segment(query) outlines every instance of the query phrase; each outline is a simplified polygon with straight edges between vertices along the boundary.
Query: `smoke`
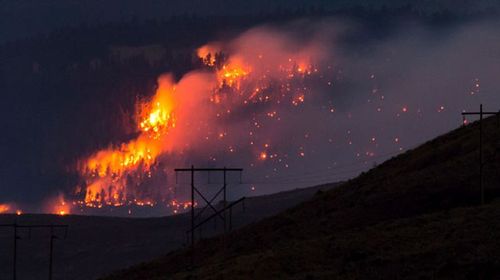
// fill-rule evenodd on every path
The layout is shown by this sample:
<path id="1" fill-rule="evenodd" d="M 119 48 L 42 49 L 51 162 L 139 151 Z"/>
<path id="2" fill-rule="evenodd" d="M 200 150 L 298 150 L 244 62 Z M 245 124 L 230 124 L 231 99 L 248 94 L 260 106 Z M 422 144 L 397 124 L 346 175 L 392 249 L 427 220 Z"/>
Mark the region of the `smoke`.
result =
<path id="1" fill-rule="evenodd" d="M 490 110 L 498 110 L 500 106 L 500 83 L 497 76 L 500 71 L 500 48 L 499 21 L 493 20 L 461 23 L 448 26 L 430 25 L 413 22 L 400 22 L 400 27 L 382 31 L 360 23 L 328 19 L 320 21 L 301 21 L 279 26 L 262 26 L 251 29 L 233 38 L 218 38 L 197 50 L 204 65 L 177 80 L 167 73 L 158 78 L 158 89 L 153 97 L 137 105 L 137 139 L 100 151 L 80 161 L 81 184 L 67 196 L 74 197 L 73 207 L 87 207 L 145 205 L 179 205 L 183 198 L 183 184 L 176 186 L 172 170 L 177 167 L 196 166 L 241 167 L 245 169 L 242 186 L 230 193 L 230 199 L 243 195 L 268 193 L 350 178 L 382 161 L 463 124 L 460 113 L 465 110 L 476 110 L 481 102 Z M 62 196 L 53 204 L 64 205 L 68 204 Z"/>
<path id="2" fill-rule="evenodd" d="M 398 136 L 402 145 L 410 147 L 461 125 L 461 111 L 477 110 L 480 103 L 495 111 L 499 109 L 500 95 L 497 93 L 500 85 L 496 77 L 500 67 L 499 61 L 500 55 L 499 43 L 500 38 L 495 30 L 498 26 L 498 20 L 465 24 L 443 30 L 433 29 L 419 25 L 409 25 L 402 27 L 394 37 L 373 44 L 369 50 L 361 54 L 344 50 L 340 56 L 346 82 L 356 84 L 357 89 L 347 90 L 346 94 L 350 96 L 349 102 L 356 101 L 343 109 L 350 113 L 356 123 L 362 123 L 363 130 L 378 137 Z M 356 138 L 366 139 L 368 135 L 364 133 Z"/>
<path id="3" fill-rule="evenodd" d="M 80 171 L 85 180 L 76 192 L 86 197 L 78 202 L 81 206 L 100 208 L 104 205 L 121 206 L 132 204 L 154 205 L 160 201 L 176 199 L 171 193 L 157 192 L 160 187 L 145 183 L 165 171 L 156 168 L 160 157 L 171 169 L 174 163 L 190 160 L 200 164 L 217 164 L 217 160 L 228 165 L 232 161 L 239 165 L 256 166 L 256 160 L 276 160 L 286 166 L 287 150 L 273 147 L 280 139 L 271 121 L 283 122 L 281 112 L 285 115 L 290 111 L 289 107 L 300 107 L 310 93 L 313 80 L 308 77 L 324 78 L 319 69 L 319 61 L 327 60 L 325 45 L 311 39 L 300 42 L 277 31 L 264 28 L 257 28 L 246 32 L 236 39 L 200 48 L 206 57 L 199 57 L 207 63 L 205 69 L 186 73 L 179 81 L 174 81 L 170 74 L 159 77 L 157 93 L 150 99 L 140 104 L 137 120 L 139 133 L 137 139 L 97 152 L 80 163 Z"/>
<path id="4" fill-rule="evenodd" d="M 500 106 L 499 84 L 496 77 L 500 69 L 498 21 L 485 21 L 461 24 L 449 27 L 431 26 L 409 22 L 403 24 L 388 37 L 373 37 L 370 28 L 357 24 L 325 21 L 321 22 L 301 22 L 283 27 L 259 27 L 246 32 L 222 46 L 229 50 L 229 64 L 251 65 L 253 73 L 239 90 L 244 101 L 254 93 L 250 89 L 262 82 L 258 77 L 267 76 L 265 88 L 271 89 L 256 96 L 280 102 L 259 102 L 249 105 L 240 100 L 230 103 L 231 114 L 221 119 L 214 118 L 210 121 L 212 130 L 228 131 L 225 141 L 208 143 L 222 163 L 229 162 L 246 167 L 252 176 L 283 184 L 288 188 L 294 183 L 286 177 L 304 178 L 300 174 L 316 171 L 304 180 L 303 185 L 345 178 L 356 174 L 356 170 L 368 168 L 390 156 L 412 147 L 462 124 L 460 113 L 465 110 L 476 110 L 481 102 L 494 111 Z M 314 72 L 302 78 L 286 80 L 278 69 L 289 60 L 296 62 L 297 66 Z M 290 84 L 291 89 L 283 100 L 283 91 L 272 86 L 273 82 L 279 85 Z M 234 161 L 228 151 L 228 143 L 240 150 Z M 255 160 L 261 152 L 277 156 L 271 160 Z M 305 100 L 295 107 L 293 99 L 302 94 Z M 277 186 L 270 185 L 268 192 L 277 190 Z M 198 149 L 206 150 L 206 146 L 197 143 Z M 335 175 L 337 169 L 339 173 L 345 172 L 347 176 Z M 246 134 L 257 133 L 255 139 Z M 354 34 L 357 40 L 349 40 Z M 203 139 L 202 134 L 195 139 Z"/>
<path id="5" fill-rule="evenodd" d="M 478 109 L 480 102 L 493 111 L 500 109 L 500 84 L 497 77 L 500 72 L 500 36 L 497 31 L 500 23 L 495 20 L 470 22 L 444 27 L 405 21 L 388 36 L 373 36 L 373 29 L 361 24 L 331 20 L 320 22 L 300 22 L 285 26 L 255 28 L 226 43 L 218 41 L 219 48 L 229 50 L 229 64 L 249 65 L 253 73 L 241 83 L 237 100 L 221 102 L 224 108 L 229 108 L 231 113 L 218 118 L 203 115 L 209 122 L 199 135 L 193 135 L 192 150 L 186 163 L 198 158 L 213 159 L 214 165 L 232 165 L 244 167 L 248 177 L 243 193 L 248 194 L 253 186 L 260 194 L 301 186 L 305 186 L 349 178 L 393 156 L 461 125 L 461 112 Z M 302 67 L 303 73 L 312 73 L 288 80 L 279 69 L 288 62 L 293 61 L 297 71 Z M 265 89 L 253 97 L 255 86 Z M 220 142 L 216 135 L 222 132 L 224 137 Z M 290 90 L 281 90 L 284 83 Z M 205 141 L 208 130 L 210 139 Z"/>

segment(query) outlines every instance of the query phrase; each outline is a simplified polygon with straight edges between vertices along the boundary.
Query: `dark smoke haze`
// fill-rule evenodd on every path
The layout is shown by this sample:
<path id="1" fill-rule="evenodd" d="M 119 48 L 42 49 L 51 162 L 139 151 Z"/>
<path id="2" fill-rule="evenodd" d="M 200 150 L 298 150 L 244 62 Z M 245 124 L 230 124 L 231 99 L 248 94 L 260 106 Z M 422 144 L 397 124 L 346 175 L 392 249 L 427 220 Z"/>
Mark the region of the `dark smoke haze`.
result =
<path id="1" fill-rule="evenodd" d="M 254 151 L 242 151 L 232 156 L 224 146 L 208 148 L 200 144 L 201 149 L 211 154 L 218 164 L 245 167 L 243 194 L 248 194 L 251 187 L 255 188 L 254 194 L 268 193 L 286 189 L 347 179 L 386 159 L 457 127 L 462 124 L 461 111 L 477 110 L 482 102 L 490 111 L 500 109 L 500 83 L 497 78 L 500 68 L 500 37 L 498 31 L 499 21 L 481 21 L 451 26 L 441 29 L 432 29 L 416 22 L 404 22 L 383 39 L 372 39 L 371 34 L 366 34 L 363 25 L 351 22 L 328 20 L 323 22 L 307 21 L 299 22 L 279 27 L 259 27 L 247 32 L 237 39 L 249 50 L 277 56 L 268 46 L 286 38 L 286 49 L 301 50 L 312 44 L 319 52 L 313 52 L 322 69 L 322 78 L 314 81 L 304 103 L 298 107 L 286 106 L 277 108 L 281 121 L 265 121 L 259 129 L 260 144 L 270 143 L 270 149 L 258 148 L 272 154 L 276 151 L 280 160 L 257 161 L 258 154 Z M 248 112 L 242 111 L 228 119 L 224 125 L 237 127 L 228 131 L 252 131 L 254 111 Z M 233 142 L 244 144 L 246 137 L 238 135 L 239 140 Z M 273 108 L 259 108 L 265 111 Z"/>
<path id="2" fill-rule="evenodd" d="M 289 103 L 281 105 L 257 104 L 250 106 L 233 105 L 231 116 L 216 120 L 210 112 L 197 111 L 189 120 L 195 123 L 210 123 L 210 133 L 227 132 L 223 140 L 204 141 L 205 127 L 182 132 L 183 145 L 189 140 L 189 148 L 172 147 L 160 158 L 169 175 L 167 186 L 163 181 L 156 182 L 159 189 L 174 185 L 171 169 L 182 165 L 244 167 L 243 184 L 233 190 L 230 199 L 245 195 L 255 195 L 343 180 L 350 178 L 393 156 L 461 125 L 461 112 L 477 110 L 482 102 L 487 110 L 496 111 L 500 109 L 500 20 L 479 20 L 455 23 L 437 27 L 414 21 L 401 21 L 398 25 L 384 30 L 384 36 L 374 36 L 366 23 L 347 20 L 328 19 L 319 21 L 304 20 L 277 26 L 259 26 L 232 38 L 212 38 L 232 52 L 245 59 L 264 53 L 264 66 L 291 56 L 308 56 L 320 71 L 306 80 L 307 91 L 304 102 L 296 106 Z M 17 203 L 26 209 L 40 210 L 46 200 L 56 196 L 58 192 L 1 184 L 0 197 L 11 197 L 13 192 L 30 190 L 40 200 L 40 206 L 25 205 L 22 196 L 16 195 Z M 204 70 L 196 70 L 179 79 L 179 86 L 194 81 L 196 75 L 210 75 Z M 54 188 L 70 197 L 76 185 L 63 184 Z M 209 94 L 210 90 L 202 85 L 196 85 L 198 95 Z M 1 173 L 2 181 L 13 182 L 13 177 L 21 175 Z M 178 194 L 184 194 L 186 178 L 180 178 Z M 248 135 L 251 131 L 256 134 L 253 145 Z M 266 114 L 277 111 L 278 120 Z M 266 152 L 266 159 L 259 158 L 262 152 Z"/>

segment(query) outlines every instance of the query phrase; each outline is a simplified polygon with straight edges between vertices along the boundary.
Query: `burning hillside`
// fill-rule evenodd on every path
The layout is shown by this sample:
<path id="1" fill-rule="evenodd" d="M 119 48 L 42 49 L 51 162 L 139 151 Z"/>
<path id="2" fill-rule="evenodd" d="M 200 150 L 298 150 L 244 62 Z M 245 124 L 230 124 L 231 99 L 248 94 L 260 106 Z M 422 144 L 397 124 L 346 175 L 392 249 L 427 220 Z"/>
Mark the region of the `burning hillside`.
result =
<path id="1" fill-rule="evenodd" d="M 295 50 L 287 50 L 288 38 L 254 31 L 243 35 L 232 42 L 205 45 L 198 49 L 198 58 L 204 64 L 203 69 L 187 73 L 178 81 L 174 81 L 171 75 L 165 74 L 158 79 L 158 87 L 154 96 L 137 104 L 136 121 L 137 138 L 120 145 L 97 151 L 90 156 L 79 161 L 78 169 L 83 181 L 76 189 L 76 196 L 81 197 L 72 204 L 81 208 L 101 208 L 107 206 L 154 206 L 158 204 L 171 207 L 174 213 L 188 206 L 187 202 L 180 202 L 172 188 L 172 183 L 167 181 L 169 170 L 173 169 L 172 163 L 181 161 L 182 154 L 192 152 L 207 154 L 203 147 L 210 146 L 215 154 L 221 151 L 232 155 L 236 150 L 252 152 L 255 161 L 274 159 L 285 162 L 284 156 L 272 151 L 269 135 L 258 134 L 263 122 L 281 121 L 280 113 L 281 107 L 296 107 L 306 100 L 311 92 L 309 84 L 313 75 L 322 80 L 317 63 L 324 55 L 320 48 L 311 44 Z M 252 117 L 229 126 L 227 122 L 243 111 L 253 111 Z M 256 48 L 256 42 L 264 39 L 268 42 Z M 204 160 L 208 162 L 216 160 L 215 156 L 209 155 Z"/>
<path id="2" fill-rule="evenodd" d="M 214 41 L 191 49 L 185 57 L 189 66 L 177 71 L 176 64 L 167 65 L 173 72 L 160 75 L 153 89 L 154 80 L 135 85 L 134 75 L 130 75 L 130 83 L 111 86 L 114 92 L 104 103 L 97 94 L 87 101 L 88 110 L 105 111 L 109 103 L 127 103 L 113 108 L 119 114 L 103 113 L 98 117 L 85 115 L 83 108 L 76 116 L 86 120 L 77 130 L 92 132 L 67 151 L 73 154 L 60 164 L 67 168 L 68 181 L 59 181 L 57 176 L 47 182 L 54 188 L 43 196 L 52 196 L 43 207 L 22 210 L 56 213 L 84 213 L 122 215 L 152 212 L 156 214 L 177 213 L 191 206 L 188 202 L 189 192 L 181 180 L 178 185 L 172 169 L 190 165 L 211 167 L 234 166 L 245 168 L 243 185 L 230 195 L 263 194 L 350 178 L 386 159 L 461 124 L 460 111 L 477 109 L 470 104 L 489 103 L 488 110 L 495 107 L 499 100 L 496 74 L 499 70 L 494 56 L 497 51 L 488 48 L 497 44 L 494 36 L 485 36 L 489 41 L 471 44 L 469 38 L 484 29 L 487 34 L 496 34 L 496 28 L 486 29 L 480 23 L 454 30 L 453 35 L 436 42 L 419 26 L 402 28 L 389 37 L 376 41 L 365 25 L 355 26 L 331 20 L 291 23 L 285 26 L 268 26 L 251 29 L 229 40 Z M 218 179 L 204 174 L 203 183 L 212 184 Z M 7 212 L 15 212 L 20 207 L 10 207 Z M 178 52 L 171 52 L 172 57 L 180 56 Z M 98 87 L 102 96 L 107 90 Z M 90 85 L 86 92 L 95 90 Z M 96 72 L 89 79 L 100 74 Z"/>

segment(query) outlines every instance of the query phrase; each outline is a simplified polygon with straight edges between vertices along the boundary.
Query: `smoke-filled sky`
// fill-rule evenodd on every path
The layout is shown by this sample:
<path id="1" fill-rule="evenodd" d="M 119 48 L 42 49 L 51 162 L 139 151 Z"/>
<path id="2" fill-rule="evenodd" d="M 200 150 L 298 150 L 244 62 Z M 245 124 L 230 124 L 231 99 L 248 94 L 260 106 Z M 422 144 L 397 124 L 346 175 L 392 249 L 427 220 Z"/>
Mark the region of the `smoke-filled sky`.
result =
<path id="1" fill-rule="evenodd" d="M 461 111 L 476 111 L 482 102 L 488 111 L 500 110 L 500 46 L 499 21 L 490 20 L 455 23 L 438 28 L 415 21 L 402 21 L 399 25 L 385 30 L 383 36 L 373 36 L 365 23 L 330 18 L 322 20 L 306 19 L 279 25 L 257 26 L 230 38 L 218 37 L 191 51 L 201 53 L 207 65 L 176 78 L 168 73 L 159 76 L 156 94 L 147 100 L 138 102 L 135 120 L 130 129 L 136 131 L 136 136 L 120 145 L 113 144 L 88 156 L 74 159 L 80 176 L 78 185 L 60 186 L 61 197 L 39 191 L 40 205 L 46 205 L 48 200 L 57 202 L 77 200 L 95 207 L 106 200 L 118 205 L 135 198 L 143 202 L 168 203 L 173 199 L 182 200 L 188 178 L 181 176 L 175 185 L 172 168 L 194 165 L 201 167 L 243 167 L 242 185 L 238 176 L 229 178 L 236 184 L 229 194 L 232 199 L 242 195 L 255 195 L 347 179 L 393 156 L 461 125 Z M 0 192 L 24 191 L 8 186 Z M 213 175 L 212 182 L 221 181 Z M 208 180 L 202 176 L 197 180 Z"/>
<path id="2" fill-rule="evenodd" d="M 258 103 L 249 106 L 241 102 L 231 104 L 231 114 L 221 120 L 209 120 L 211 130 L 229 131 L 222 141 L 210 142 L 208 151 L 201 134 L 193 137 L 193 153 L 213 156 L 215 162 L 245 167 L 246 183 L 263 182 L 267 184 L 254 184 L 259 194 L 288 188 L 344 179 L 354 175 L 378 162 L 461 125 L 461 111 L 478 110 L 480 102 L 493 111 L 500 109 L 500 97 L 497 78 L 500 68 L 498 22 L 476 22 L 459 25 L 440 30 L 433 30 L 417 23 L 407 22 L 398 27 L 384 40 L 370 40 L 370 34 L 364 34 L 362 25 L 347 21 L 326 20 L 321 22 L 309 21 L 298 22 L 278 27 L 262 26 L 249 30 L 228 43 L 235 53 L 245 61 L 253 61 L 259 77 L 264 73 L 278 81 L 280 74 L 265 72 L 277 64 L 282 64 L 287 58 L 308 57 L 312 64 L 313 73 L 291 88 L 290 99 Z M 275 88 L 268 93 L 271 100 L 283 93 Z M 293 97 L 303 92 L 304 101 L 295 105 Z M 263 69 L 259 69 L 259 55 L 263 55 Z M 232 154 L 230 147 L 238 151 Z M 203 119 L 211 117 L 202 114 Z"/>

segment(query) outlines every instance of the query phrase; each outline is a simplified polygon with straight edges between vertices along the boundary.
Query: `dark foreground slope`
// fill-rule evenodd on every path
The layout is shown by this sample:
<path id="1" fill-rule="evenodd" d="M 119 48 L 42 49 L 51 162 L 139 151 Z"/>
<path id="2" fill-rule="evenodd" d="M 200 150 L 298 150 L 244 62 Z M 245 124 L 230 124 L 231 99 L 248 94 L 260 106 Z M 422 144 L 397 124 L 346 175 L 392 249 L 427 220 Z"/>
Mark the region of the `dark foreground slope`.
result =
<path id="1" fill-rule="evenodd" d="M 278 215 L 232 233 L 226 242 L 227 250 L 221 250 L 222 239 L 215 238 L 200 242 L 196 247 L 194 267 L 189 271 L 190 252 L 185 250 L 175 252 L 153 262 L 139 265 L 111 276 L 105 279 L 170 279 L 174 278 L 205 279 L 273 279 L 284 278 L 297 279 L 334 278 L 352 279 L 423 278 L 445 278 L 454 279 L 467 278 L 498 279 L 500 275 L 500 242 L 496 238 L 500 233 L 500 201 L 496 201 L 500 188 L 500 125 L 495 117 L 484 121 L 484 156 L 486 160 L 484 177 L 487 205 L 482 207 L 477 206 L 480 200 L 478 181 L 479 136 L 477 123 L 458 129 L 388 161 L 368 172 L 330 191 L 319 193 L 311 200 Z"/>
<path id="2" fill-rule="evenodd" d="M 189 215 L 181 215 L 158 218 L 124 218 L 89 216 L 23 215 L 19 216 L 9 215 L 0 215 L 0 224 L 9 224 L 17 220 L 18 224 L 24 225 L 43 224 L 69 224 L 68 234 L 65 240 L 55 240 L 54 251 L 54 280 L 81 280 L 94 279 L 101 275 L 109 273 L 117 269 L 159 257 L 174 249 L 181 248 L 185 240 L 185 232 L 189 224 Z M 237 228 L 249 223 L 271 216 L 311 198 L 319 190 L 326 190 L 331 186 L 319 186 L 311 188 L 299 189 L 270 195 L 246 198 L 244 212 L 239 208 L 233 212 L 233 226 Z M 48 278 L 49 231 L 45 229 L 34 229 L 30 232 L 23 230 L 19 230 L 20 239 L 17 246 L 17 255 L 18 279 L 26 280 L 31 279 L 35 280 Z M 0 228 L 0 279 L 12 279 L 13 245 L 13 228 Z M 212 236 L 221 231 L 221 227 L 214 228 L 212 224 L 203 230 L 204 236 Z M 62 237 L 64 233 L 57 230 L 56 235 Z"/>

